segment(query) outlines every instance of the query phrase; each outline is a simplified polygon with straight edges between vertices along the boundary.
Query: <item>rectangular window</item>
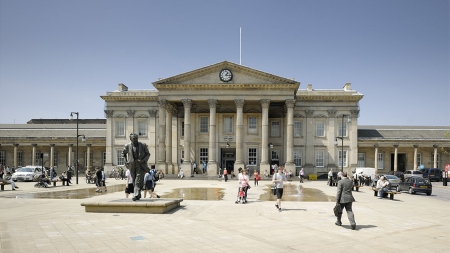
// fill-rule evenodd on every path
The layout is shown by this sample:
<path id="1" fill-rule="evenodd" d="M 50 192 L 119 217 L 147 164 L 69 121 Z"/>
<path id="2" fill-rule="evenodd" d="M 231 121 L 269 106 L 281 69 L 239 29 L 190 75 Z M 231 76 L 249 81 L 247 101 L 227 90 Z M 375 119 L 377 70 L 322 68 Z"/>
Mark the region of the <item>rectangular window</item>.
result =
<path id="1" fill-rule="evenodd" d="M 440 155 L 441 154 L 437 153 L 437 159 L 436 168 L 440 168 Z M 434 167 L 434 152 L 432 152 L 431 155 L 431 163 L 430 167 Z"/>
<path id="2" fill-rule="evenodd" d="M 182 148 L 181 153 L 181 158 L 184 162 L 184 156 L 185 158 L 184 154 L 184 150 Z"/>
<path id="3" fill-rule="evenodd" d="M 181 124 L 181 136 L 184 137 L 184 131 L 185 127 L 184 129 L 185 125 L 184 127 L 184 121 L 182 121 Z"/>
<path id="4" fill-rule="evenodd" d="M 200 117 L 200 133 L 208 133 L 208 117 Z"/>
<path id="5" fill-rule="evenodd" d="M 138 121 L 138 135 L 141 136 L 146 136 L 147 134 L 147 122 L 145 121 Z"/>
<path id="6" fill-rule="evenodd" d="M 88 167 L 86 166 L 88 166 L 87 161 L 88 160 L 87 157 L 87 152 L 84 152 L 84 160 L 85 158 L 84 166 Z M 93 155 L 91 151 L 90 154 L 90 162 L 89 166 L 92 167 L 93 161 Z"/>
<path id="7" fill-rule="evenodd" d="M 41 153 L 40 151 L 36 151 L 35 156 L 36 154 L 35 161 L 35 165 L 40 165 L 41 163 Z"/>
<path id="8" fill-rule="evenodd" d="M 17 166 L 21 167 L 24 166 L 23 163 L 23 151 L 18 151 L 17 156 Z M 0 163 L 1 165 L 1 161 Z"/>
<path id="9" fill-rule="evenodd" d="M 358 167 L 365 167 L 365 153 L 358 153 Z"/>
<path id="10" fill-rule="evenodd" d="M 278 121 L 272 121 L 271 124 L 271 137 L 279 137 L 280 135 L 280 122 Z"/>
<path id="11" fill-rule="evenodd" d="M 257 133 L 257 118 L 255 117 L 249 117 L 248 120 L 248 133 L 252 133 L 253 134 Z"/>
<path id="12" fill-rule="evenodd" d="M 380 170 L 383 170 L 384 168 L 384 153 L 378 153 L 378 157 L 377 160 L 378 158 L 377 166 L 378 168 L 376 169 Z"/>
<path id="13" fill-rule="evenodd" d="M 224 133 L 232 133 L 233 131 L 233 118 L 231 117 L 224 117 Z"/>
<path id="14" fill-rule="evenodd" d="M 123 121 L 117 121 L 116 124 L 116 136 L 125 136 L 125 122 Z"/>
<path id="15" fill-rule="evenodd" d="M 0 151 L 0 165 L 5 165 L 6 163 L 6 152 L 4 151 Z"/>
<path id="16" fill-rule="evenodd" d="M 324 167 L 324 151 L 320 150 L 316 150 L 315 155 L 315 166 L 318 167 Z"/>
<path id="17" fill-rule="evenodd" d="M 343 167 L 347 167 L 347 152 L 345 149 L 342 153 L 342 150 L 339 150 L 339 159 L 338 166 L 341 167 L 342 167 L 342 160 L 344 164 Z"/>
<path id="18" fill-rule="evenodd" d="M 248 151 L 248 164 L 251 165 L 256 165 L 257 159 L 256 148 L 249 148 Z"/>
<path id="19" fill-rule="evenodd" d="M 53 164 L 53 165 L 57 167 L 58 165 L 58 152 L 56 151 L 54 151 L 53 157 L 54 155 Z"/>
<path id="20" fill-rule="evenodd" d="M 417 164 L 418 166 L 422 165 L 421 154 L 419 153 L 417 153 Z M 413 169 L 418 169 L 416 168 L 415 168 Z"/>
<path id="21" fill-rule="evenodd" d="M 339 128 L 338 127 L 339 131 L 338 136 L 342 137 L 346 137 L 347 135 L 347 122 L 343 122 L 343 125 L 342 122 L 340 122 L 339 124 L 338 122 Z"/>
<path id="22" fill-rule="evenodd" d="M 208 148 L 200 148 L 200 156 L 199 158 L 200 164 L 207 163 L 208 163 Z"/>
<path id="23" fill-rule="evenodd" d="M 294 137 L 301 137 L 302 135 L 302 122 L 300 121 L 295 121 L 294 124 Z"/>
<path id="24" fill-rule="evenodd" d="M 326 136 L 324 134 L 324 122 L 322 121 L 318 121 L 320 122 L 316 122 L 316 137 L 322 137 Z"/>
<path id="25" fill-rule="evenodd" d="M 117 166 L 125 165 L 125 160 L 122 154 L 122 150 L 117 150 Z"/>
<path id="26" fill-rule="evenodd" d="M 294 150 L 294 163 L 296 167 L 298 167 L 302 166 L 302 151 L 300 150 Z"/>
<path id="27" fill-rule="evenodd" d="M 106 163 L 106 152 L 102 152 L 102 167 L 104 167 Z"/>

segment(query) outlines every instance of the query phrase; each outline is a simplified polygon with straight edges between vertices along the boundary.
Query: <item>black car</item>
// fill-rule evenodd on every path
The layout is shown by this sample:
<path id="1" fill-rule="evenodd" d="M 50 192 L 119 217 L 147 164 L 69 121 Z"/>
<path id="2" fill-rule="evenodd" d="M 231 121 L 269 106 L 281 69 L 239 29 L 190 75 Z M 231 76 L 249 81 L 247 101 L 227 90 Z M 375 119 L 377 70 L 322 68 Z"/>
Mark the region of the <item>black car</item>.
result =
<path id="1" fill-rule="evenodd" d="M 442 181 L 442 172 L 440 169 L 436 168 L 423 168 L 425 169 L 421 169 L 422 173 L 422 176 L 425 178 L 429 178 L 431 182 L 432 181 L 438 181 L 436 182 Z"/>
<path id="2" fill-rule="evenodd" d="M 397 187 L 397 192 L 403 191 L 407 191 L 411 194 L 415 194 L 416 192 L 420 192 L 425 193 L 429 196 L 431 195 L 432 191 L 432 185 L 430 179 L 416 176 L 406 178 L 404 182 L 400 182 Z"/>

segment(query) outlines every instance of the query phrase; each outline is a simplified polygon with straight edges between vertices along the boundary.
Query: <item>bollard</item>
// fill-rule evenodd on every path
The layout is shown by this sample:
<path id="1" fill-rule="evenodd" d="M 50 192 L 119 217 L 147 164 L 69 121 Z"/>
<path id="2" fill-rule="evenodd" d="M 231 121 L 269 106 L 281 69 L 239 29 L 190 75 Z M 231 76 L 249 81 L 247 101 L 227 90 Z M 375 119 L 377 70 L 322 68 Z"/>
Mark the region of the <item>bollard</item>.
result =
<path id="1" fill-rule="evenodd" d="M 447 186 L 447 178 L 443 178 L 443 186 Z"/>

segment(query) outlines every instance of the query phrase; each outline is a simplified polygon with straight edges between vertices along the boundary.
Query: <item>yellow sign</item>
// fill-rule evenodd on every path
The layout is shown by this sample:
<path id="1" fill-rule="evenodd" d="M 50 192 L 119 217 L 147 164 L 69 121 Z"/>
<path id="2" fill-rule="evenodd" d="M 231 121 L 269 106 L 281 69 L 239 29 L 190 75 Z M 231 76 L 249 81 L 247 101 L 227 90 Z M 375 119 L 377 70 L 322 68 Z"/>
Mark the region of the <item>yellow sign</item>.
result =
<path id="1" fill-rule="evenodd" d="M 317 174 L 309 174 L 309 180 L 317 180 Z"/>

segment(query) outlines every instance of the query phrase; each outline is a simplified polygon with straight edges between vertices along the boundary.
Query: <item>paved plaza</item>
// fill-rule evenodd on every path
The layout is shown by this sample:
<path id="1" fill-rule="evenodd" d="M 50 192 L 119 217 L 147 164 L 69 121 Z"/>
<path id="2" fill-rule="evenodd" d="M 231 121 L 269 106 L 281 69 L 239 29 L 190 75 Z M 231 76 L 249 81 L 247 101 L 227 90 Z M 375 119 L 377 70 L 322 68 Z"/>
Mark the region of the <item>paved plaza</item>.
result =
<path id="1" fill-rule="evenodd" d="M 235 204 L 237 188 L 237 180 L 225 181 L 189 179 L 164 179 L 156 186 L 157 193 L 161 195 L 177 188 L 223 188 L 225 195 L 222 201 L 184 200 L 180 208 L 165 214 L 99 213 L 87 213 L 81 205 L 87 199 L 45 199 L 15 198 L 16 195 L 31 193 L 93 188 L 92 184 L 88 185 L 81 176 L 79 184 L 66 187 L 34 188 L 34 182 L 19 182 L 19 189 L 12 191 L 10 185 L 5 186 L 5 191 L 0 192 L 0 230 L 1 242 L 0 253 L 17 252 L 68 252 L 205 252 L 405 252 L 450 252 L 450 186 L 444 187 L 441 182 L 434 183 L 433 196 L 422 194 L 411 195 L 405 192 L 396 195 L 395 200 L 379 199 L 373 196 L 373 191 L 367 186 L 353 193 L 356 201 L 353 206 L 357 226 L 356 230 L 351 230 L 346 214 L 343 214 L 343 227 L 334 226 L 333 202 L 282 202 L 282 213 L 274 207 L 275 201 L 258 201 L 260 195 L 265 194 L 270 181 L 262 179 L 259 186 L 249 189 L 248 204 Z M 334 198 L 337 188 L 327 186 L 325 181 L 306 181 L 302 185 L 303 189 L 314 188 Z M 107 201 L 126 198 L 122 191 L 118 192 L 99 193 L 88 200 Z M 124 184 L 125 181 L 108 179 L 106 185 Z M 291 181 L 293 185 L 298 185 L 298 181 Z"/>

